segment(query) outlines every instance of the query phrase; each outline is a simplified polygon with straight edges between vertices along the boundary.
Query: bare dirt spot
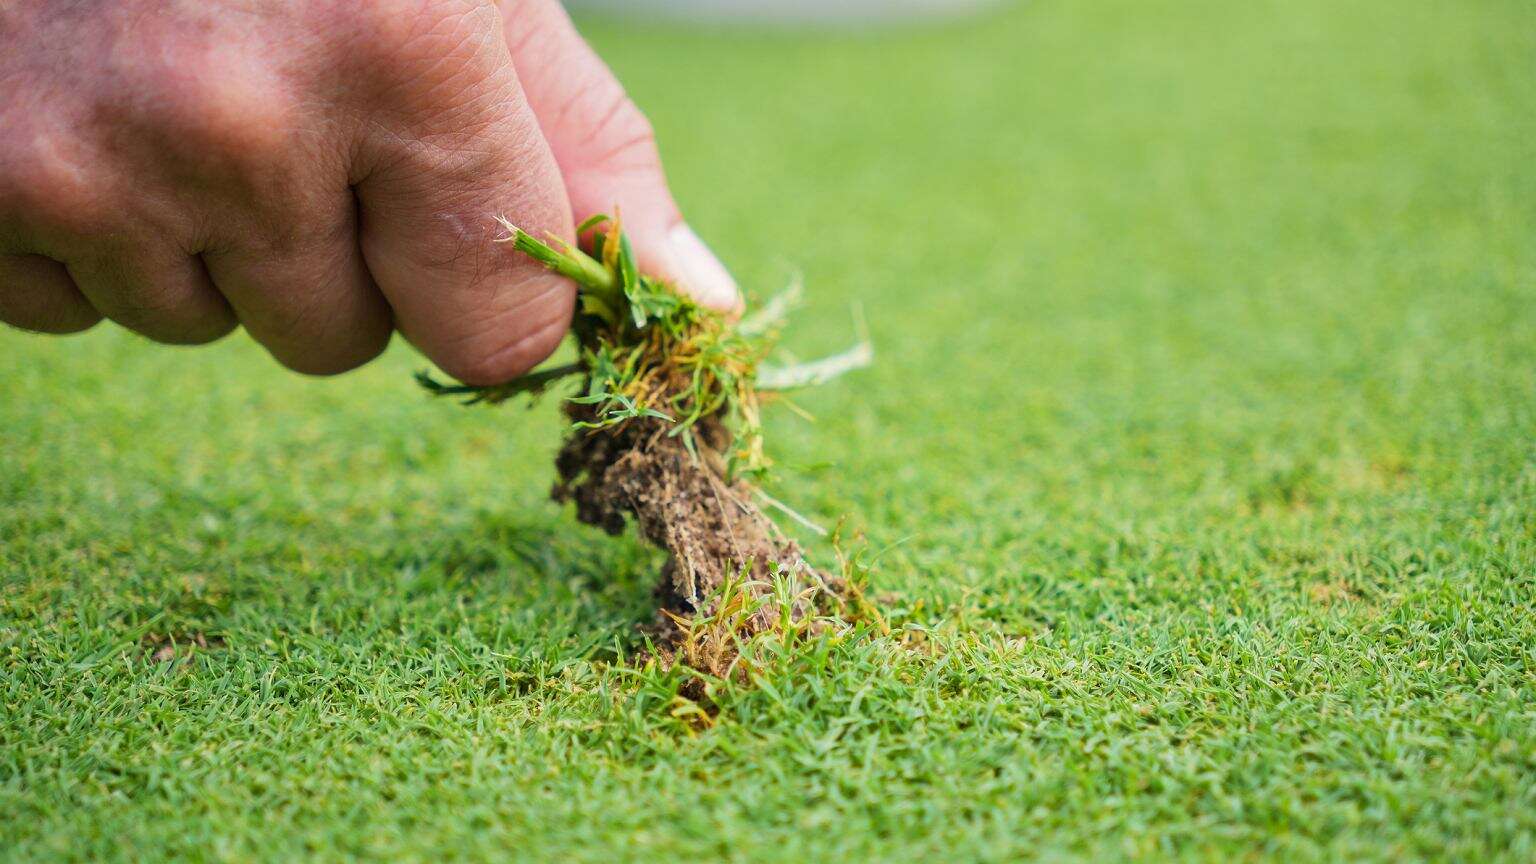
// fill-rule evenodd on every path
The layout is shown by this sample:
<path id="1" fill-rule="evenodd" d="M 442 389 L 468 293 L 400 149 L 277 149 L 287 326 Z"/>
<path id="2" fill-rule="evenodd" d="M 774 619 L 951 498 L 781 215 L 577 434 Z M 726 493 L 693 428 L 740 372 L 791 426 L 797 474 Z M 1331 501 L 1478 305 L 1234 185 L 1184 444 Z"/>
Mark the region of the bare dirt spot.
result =
<path id="1" fill-rule="evenodd" d="M 1354 588 L 1345 582 L 1338 580 L 1327 582 L 1320 582 L 1309 584 L 1305 590 L 1309 597 L 1314 603 L 1327 606 L 1357 600 L 1361 597 Z"/>
<path id="2" fill-rule="evenodd" d="M 782 607 L 754 604 L 777 574 L 790 580 L 791 620 L 799 621 L 836 605 L 849 589 L 843 580 L 820 572 L 807 561 L 797 543 L 783 536 L 756 505 L 751 485 L 744 481 L 727 482 L 720 453 L 730 444 L 729 432 L 712 416 L 695 426 L 696 458 L 663 420 L 643 419 L 617 427 L 572 430 L 557 457 L 558 479 L 551 494 L 557 502 L 575 502 L 578 520 L 616 535 L 631 521 L 645 540 L 669 552 L 656 592 L 660 608 L 648 630 L 667 660 L 680 659 L 693 667 L 717 676 L 728 674 L 738 639 L 746 639 L 777 626 Z M 686 629 L 684 622 L 721 613 L 731 626 L 703 631 Z M 727 582 L 745 576 L 746 597 L 724 592 Z M 566 411 L 577 423 L 588 419 L 586 405 L 569 404 Z M 746 601 L 746 612 L 738 617 L 720 604 Z"/>
<path id="3" fill-rule="evenodd" d="M 210 637 L 201 632 L 185 634 L 149 634 L 141 640 L 147 657 L 152 661 L 158 663 L 172 663 L 190 658 L 199 651 L 205 652 L 224 648 L 226 643 L 221 637 L 215 636 Z"/>

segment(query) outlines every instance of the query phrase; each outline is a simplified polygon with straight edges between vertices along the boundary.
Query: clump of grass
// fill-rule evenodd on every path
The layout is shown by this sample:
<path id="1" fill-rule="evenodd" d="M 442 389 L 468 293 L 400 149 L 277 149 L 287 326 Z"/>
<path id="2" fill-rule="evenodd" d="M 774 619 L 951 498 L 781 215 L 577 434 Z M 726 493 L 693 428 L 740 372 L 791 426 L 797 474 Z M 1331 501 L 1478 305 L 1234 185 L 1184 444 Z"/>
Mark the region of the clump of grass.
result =
<path id="1" fill-rule="evenodd" d="M 542 241 L 503 219 L 508 234 L 503 241 L 578 284 L 578 310 L 571 327 L 579 355 L 577 362 L 547 367 L 502 384 L 482 387 L 442 384 L 425 372 L 417 374 L 421 384 L 438 395 L 466 395 L 468 403 L 499 403 L 520 395 L 538 396 L 556 382 L 570 376 L 584 375 L 583 388 L 565 398 L 569 403 L 590 408 L 574 424 L 577 429 L 612 429 L 643 417 L 663 421 L 692 454 L 699 456 L 697 429 L 704 418 L 718 418 L 728 423 L 733 444 L 725 454 L 727 476 L 760 476 L 770 464 L 764 450 L 760 410 L 767 394 L 824 383 L 870 362 L 872 351 L 866 340 L 842 354 L 809 363 L 778 367 L 766 362 L 778 342 L 784 320 L 798 296 L 797 286 L 772 299 L 757 313 L 734 324 L 719 312 L 703 307 L 667 283 L 638 272 L 632 248 L 618 220 L 599 214 L 580 225 L 578 235 L 591 234 L 593 255 L 553 237 Z"/>
<path id="2" fill-rule="evenodd" d="M 501 385 L 482 387 L 442 384 L 424 372 L 418 380 L 434 394 L 465 396 L 468 403 L 497 404 L 525 394 L 535 398 L 569 376 L 581 381 L 564 399 L 571 427 L 556 463 L 560 477 L 552 494 L 557 501 L 575 501 L 577 519 L 616 534 L 632 521 L 646 539 L 670 552 L 659 592 L 663 602 L 653 632 L 663 644 L 708 668 L 721 669 L 740 647 L 735 637 L 712 640 L 700 634 L 794 630 L 761 601 L 785 577 L 802 586 L 790 601 L 794 620 L 814 615 L 813 595 L 838 595 L 841 581 L 822 576 L 757 506 L 761 500 L 807 524 L 812 524 L 755 486 L 770 465 L 763 443 L 761 409 L 775 392 L 824 383 L 871 361 L 867 340 L 841 354 L 810 363 L 775 366 L 769 361 L 798 290 L 791 288 L 737 323 L 700 305 L 665 282 L 638 272 L 630 244 L 617 219 L 599 215 L 580 225 L 578 235 L 592 237 L 587 251 L 554 239 L 541 240 L 506 222 L 506 243 L 577 283 L 579 303 L 571 328 L 578 356 L 574 362 L 547 367 Z M 700 620 L 712 622 L 705 631 L 689 623 Z"/>

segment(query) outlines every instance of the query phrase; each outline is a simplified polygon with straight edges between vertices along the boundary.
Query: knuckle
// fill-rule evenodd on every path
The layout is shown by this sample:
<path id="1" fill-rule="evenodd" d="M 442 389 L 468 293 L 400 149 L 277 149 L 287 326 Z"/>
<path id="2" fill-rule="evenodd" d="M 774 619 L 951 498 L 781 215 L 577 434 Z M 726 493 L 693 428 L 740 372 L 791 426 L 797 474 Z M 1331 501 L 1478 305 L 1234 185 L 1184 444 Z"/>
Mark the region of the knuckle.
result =
<path id="1" fill-rule="evenodd" d="M 123 157 L 134 164 L 154 166 L 175 178 L 219 179 L 270 163 L 291 150 L 298 104 L 272 72 L 259 61 L 224 60 L 219 74 L 187 75 L 185 69 L 205 65 L 212 60 L 200 46 L 167 45 L 150 60 L 141 60 L 124 69 L 115 87 L 106 88 L 94 106 L 92 119 L 97 137 L 115 142 Z"/>
<path id="2" fill-rule="evenodd" d="M 492 215 L 507 209 L 516 214 L 527 212 L 528 208 L 520 208 L 513 192 L 497 195 L 498 190 L 508 190 L 508 183 L 440 173 L 375 196 L 376 210 L 394 223 L 389 235 L 394 238 L 387 249 L 381 247 L 385 237 L 379 232 L 363 232 L 364 255 L 384 256 L 415 272 L 458 285 L 476 286 L 508 267 L 519 267 L 508 246 L 494 243 L 502 231 Z M 519 221 L 531 230 L 559 227 L 553 219 L 544 218 Z"/>
<path id="3" fill-rule="evenodd" d="M 254 332 L 281 337 L 290 342 L 297 336 L 310 343 L 321 344 L 329 341 L 323 334 L 333 334 L 336 328 L 329 326 L 331 315 L 322 298 L 313 292 L 295 290 L 289 285 L 278 284 L 267 286 L 263 304 L 254 313 L 255 320 L 247 322 Z"/>
<path id="4" fill-rule="evenodd" d="M 120 306 L 110 316 L 119 323 L 157 342 L 174 345 L 200 345 L 214 342 L 231 332 L 237 324 L 232 314 L 220 309 L 200 308 L 201 304 L 190 304 L 183 298 L 162 290 L 147 290 L 125 294 Z"/>
<path id="5" fill-rule="evenodd" d="M 276 163 L 289 149 L 290 122 L 288 105 L 280 93 L 236 82 L 227 81 L 216 85 L 205 85 L 197 92 L 167 100 L 150 120 L 188 168 L 213 173 L 245 173 Z"/>
<path id="6" fill-rule="evenodd" d="M 306 375 L 327 377 L 342 374 L 363 366 L 380 355 L 388 345 L 389 335 L 387 331 L 376 337 L 355 340 L 344 350 L 337 351 L 290 353 L 277 357 L 280 363 L 291 370 Z"/>
<path id="7" fill-rule="evenodd" d="M 182 332 L 178 341 L 173 344 L 194 345 L 206 345 L 220 340 L 235 330 L 239 323 L 231 316 L 211 316 L 206 320 Z"/>
<path id="8" fill-rule="evenodd" d="M 102 320 L 102 316 L 87 304 L 53 304 L 43 308 L 12 309 L 3 296 L 0 297 L 0 322 L 23 330 L 50 335 L 64 335 L 82 332 L 90 329 Z M 0 285 L 0 296 L 10 289 Z"/>
<path id="9" fill-rule="evenodd" d="M 223 319 L 211 319 L 206 321 L 186 322 L 177 322 L 174 328 L 159 325 L 152 327 L 141 323 L 137 325 L 124 321 L 117 322 L 157 343 L 168 345 L 205 345 L 219 340 L 230 333 L 237 326 L 234 322 Z"/>
<path id="10" fill-rule="evenodd" d="M 8 153 L 0 170 L 0 222 L 10 225 L 26 225 L 43 234 L 79 237 L 98 235 L 106 232 L 111 208 L 101 201 L 106 192 L 105 184 L 94 185 L 79 160 L 70 157 L 70 149 L 55 141 L 42 139 Z"/>
<path id="11" fill-rule="evenodd" d="M 350 41 L 355 47 L 343 64 L 356 68 L 363 83 L 357 91 L 364 104 L 360 105 L 374 125 L 415 136 L 457 132 L 499 113 L 517 97 L 515 77 L 503 72 L 511 67 L 495 4 L 486 0 L 434 0 L 430 2 L 401 2 L 378 5 L 362 16 L 364 20 Z"/>
<path id="12" fill-rule="evenodd" d="M 52 334 L 74 333 L 88 329 L 100 321 L 102 316 L 75 289 L 56 262 L 34 255 L 0 255 L 0 322 L 29 331 Z"/>
<path id="13" fill-rule="evenodd" d="M 541 296 L 508 316 L 490 318 L 488 324 L 504 324 L 507 318 L 514 318 L 515 327 L 493 326 L 460 341 L 437 361 L 443 370 L 463 382 L 474 385 L 490 385 L 510 380 L 525 373 L 554 353 L 569 328 L 570 302 L 551 302 L 552 298 Z M 563 295 L 568 293 L 563 284 L 555 283 Z"/>
<path id="14" fill-rule="evenodd" d="M 84 332 L 93 328 L 102 320 L 102 316 L 89 306 L 72 306 L 52 311 L 47 317 L 37 322 L 37 326 L 27 326 L 24 322 L 17 325 L 34 331 L 51 335 L 65 335 Z"/>
<path id="15" fill-rule="evenodd" d="M 378 0 L 368 3 L 352 4 L 348 25 L 352 38 L 339 43 L 352 56 L 360 58 L 382 73 L 417 75 L 423 66 L 438 67 L 447 59 L 482 56 L 494 46 L 494 40 L 499 34 L 495 4 L 489 0 Z"/>
<path id="16" fill-rule="evenodd" d="M 113 321 L 154 341 L 165 344 L 198 344 L 206 340 L 207 326 L 205 322 L 190 315 L 182 303 L 167 292 L 144 286 L 127 285 L 113 278 L 97 275 L 93 277 L 97 290 L 94 295 L 104 314 Z"/>
<path id="17" fill-rule="evenodd" d="M 266 304 L 258 312 L 258 318 L 247 322 L 247 327 L 284 366 L 303 374 L 329 376 L 352 370 L 374 359 L 387 347 L 392 332 L 387 315 L 374 317 L 338 297 L 323 281 L 296 277 L 285 290 L 269 290 Z"/>
<path id="18" fill-rule="evenodd" d="M 175 261 L 176 256 L 161 248 L 154 237 L 138 237 L 135 246 L 103 246 L 70 261 L 70 272 L 79 288 L 107 318 L 154 341 L 169 344 L 203 344 L 224 336 L 235 324 L 233 313 L 223 299 L 165 264 Z"/>
<path id="19" fill-rule="evenodd" d="M 402 149 L 391 164 L 394 175 L 402 180 L 413 179 L 430 185 L 432 202 L 441 207 L 451 207 L 467 197 L 472 197 L 508 173 L 508 168 L 503 162 L 505 155 L 491 142 L 468 140 L 449 139 L 440 136 L 431 141 L 422 140 Z"/>
<path id="20" fill-rule="evenodd" d="M 161 321 L 173 325 L 178 324 L 183 312 L 182 305 L 168 292 L 144 286 L 134 290 L 114 281 L 110 283 L 115 290 L 110 310 L 112 317 L 120 323 L 133 329 L 144 329 L 153 338 L 155 333 L 165 333 L 167 338 L 176 338 L 181 327 L 160 325 Z"/>
<path id="21" fill-rule="evenodd" d="M 327 221 L 301 209 L 284 206 L 280 201 L 253 202 L 252 209 L 244 223 L 238 244 L 243 253 L 255 260 L 287 262 L 300 258 L 314 250 L 318 234 Z"/>

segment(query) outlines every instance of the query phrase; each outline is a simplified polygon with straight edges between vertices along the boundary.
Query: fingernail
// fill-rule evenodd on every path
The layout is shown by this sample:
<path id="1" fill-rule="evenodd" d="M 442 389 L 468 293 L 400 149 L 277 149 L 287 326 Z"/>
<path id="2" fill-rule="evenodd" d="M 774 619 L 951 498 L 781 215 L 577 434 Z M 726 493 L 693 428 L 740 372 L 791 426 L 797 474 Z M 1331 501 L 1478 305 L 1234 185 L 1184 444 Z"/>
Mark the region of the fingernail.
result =
<path id="1" fill-rule="evenodd" d="M 670 233 L 668 241 L 678 266 L 684 289 L 702 305 L 728 312 L 737 308 L 741 302 L 738 286 L 727 270 L 694 231 L 686 224 L 678 224 Z"/>

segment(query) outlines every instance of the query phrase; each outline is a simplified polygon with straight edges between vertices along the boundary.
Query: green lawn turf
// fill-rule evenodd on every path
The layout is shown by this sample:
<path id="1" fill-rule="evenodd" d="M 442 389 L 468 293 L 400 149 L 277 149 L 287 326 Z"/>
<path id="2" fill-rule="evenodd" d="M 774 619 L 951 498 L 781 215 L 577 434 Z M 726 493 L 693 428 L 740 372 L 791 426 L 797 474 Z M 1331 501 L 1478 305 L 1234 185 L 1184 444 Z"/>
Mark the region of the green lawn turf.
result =
<path id="1" fill-rule="evenodd" d="M 285 374 L 242 336 L 199 351 L 158 348 L 108 327 L 67 341 L 0 332 L 0 858 L 293 860 L 294 856 L 583 860 L 1002 860 L 1028 856 L 1530 860 L 1536 850 L 1536 13 L 1517 2 L 1035 2 L 975 22 L 871 35 L 707 33 L 595 23 L 587 29 L 655 120 L 684 207 L 750 286 L 767 292 L 801 269 L 810 298 L 789 341 L 804 356 L 845 346 L 861 302 L 880 352 L 877 367 L 800 398 L 815 425 L 778 411 L 769 422 L 783 499 L 827 522 L 845 513 L 883 554 L 873 580 L 905 636 L 821 644 L 767 668 L 760 688 L 726 692 L 718 725 L 698 732 L 667 714 L 665 681 L 611 663 L 647 613 L 657 554 L 579 526 L 545 498 L 560 424 L 553 405 L 473 411 L 423 397 L 408 376 L 422 362 L 403 344 L 357 375 L 316 381 Z M 188 662 L 155 662 L 148 635 L 215 638 Z"/>

